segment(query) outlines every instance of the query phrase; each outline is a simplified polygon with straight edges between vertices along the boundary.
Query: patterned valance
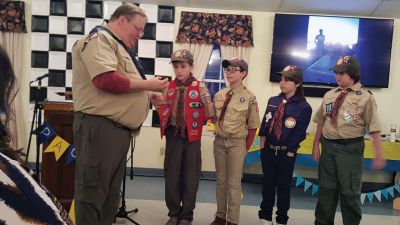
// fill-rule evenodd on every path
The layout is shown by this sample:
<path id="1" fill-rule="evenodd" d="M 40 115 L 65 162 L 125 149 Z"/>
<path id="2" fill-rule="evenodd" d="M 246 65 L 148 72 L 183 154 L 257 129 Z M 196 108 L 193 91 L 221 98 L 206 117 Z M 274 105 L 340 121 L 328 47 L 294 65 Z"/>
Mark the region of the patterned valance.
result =
<path id="1" fill-rule="evenodd" d="M 27 32 L 25 20 L 25 3 L 21 1 L 0 1 L 0 31 L 7 32 L 22 32 L 26 33 Z"/>
<path id="2" fill-rule="evenodd" d="M 179 30 L 177 35 L 176 42 L 181 43 L 188 43 L 211 44 L 217 43 L 221 45 L 227 45 L 247 47 L 253 46 L 252 21 L 252 17 L 248 15 L 215 14 L 213 13 L 183 12 L 181 14 Z"/>

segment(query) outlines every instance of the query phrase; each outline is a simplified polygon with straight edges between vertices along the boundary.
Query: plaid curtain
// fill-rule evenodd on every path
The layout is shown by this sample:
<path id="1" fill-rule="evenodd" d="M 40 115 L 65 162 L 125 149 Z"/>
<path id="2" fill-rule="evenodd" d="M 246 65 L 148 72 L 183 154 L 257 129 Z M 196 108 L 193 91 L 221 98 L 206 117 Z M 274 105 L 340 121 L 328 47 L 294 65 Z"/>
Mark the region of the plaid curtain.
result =
<path id="1" fill-rule="evenodd" d="M 211 44 L 229 45 L 237 47 L 241 46 L 244 47 L 248 47 L 253 46 L 252 21 L 252 17 L 248 15 L 217 14 L 212 13 L 182 12 L 181 14 L 179 30 L 177 35 L 176 42 L 181 43 Z"/>
<path id="2" fill-rule="evenodd" d="M 7 32 L 20 32 L 27 33 L 26 25 L 25 20 L 25 3 L 21 1 L 0 1 L 0 31 Z"/>

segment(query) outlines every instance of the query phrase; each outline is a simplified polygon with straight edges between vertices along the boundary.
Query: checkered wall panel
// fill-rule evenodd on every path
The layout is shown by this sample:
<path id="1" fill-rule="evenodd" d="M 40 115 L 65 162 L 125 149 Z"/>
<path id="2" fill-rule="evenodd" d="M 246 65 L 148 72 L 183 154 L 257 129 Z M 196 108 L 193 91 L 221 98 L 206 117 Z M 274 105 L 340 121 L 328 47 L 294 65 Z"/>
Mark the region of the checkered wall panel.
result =
<path id="1" fill-rule="evenodd" d="M 60 0 L 32 0 L 32 7 L 31 69 L 31 80 L 35 80 L 38 77 L 44 74 L 49 73 L 48 79 L 43 79 L 42 84 L 42 88 L 38 91 L 37 83 L 34 83 L 30 91 L 30 101 L 33 102 L 38 93 L 40 100 L 57 101 L 67 101 L 64 96 L 59 94 L 67 91 L 71 91 L 72 81 L 72 74 L 71 49 L 73 44 L 79 39 L 83 37 L 95 26 L 103 23 L 104 19 L 109 19 L 114 10 L 123 3 L 112 1 Z M 171 6 L 164 6 L 149 4 L 136 4 L 145 11 L 148 18 L 148 22 L 145 28 L 144 35 L 136 47 L 136 51 L 148 77 L 155 75 L 170 76 L 173 72 L 170 63 L 170 57 L 173 48 L 175 9 Z M 153 126 L 158 124 L 158 117 L 153 109 L 144 125 L 149 126 Z"/>

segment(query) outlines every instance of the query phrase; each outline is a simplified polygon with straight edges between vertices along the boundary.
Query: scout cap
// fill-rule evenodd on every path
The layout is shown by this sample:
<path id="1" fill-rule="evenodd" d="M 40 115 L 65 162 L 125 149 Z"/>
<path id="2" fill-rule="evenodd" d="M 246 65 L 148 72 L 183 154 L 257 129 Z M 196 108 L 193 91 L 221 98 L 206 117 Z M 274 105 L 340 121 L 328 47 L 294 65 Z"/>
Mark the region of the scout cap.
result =
<path id="1" fill-rule="evenodd" d="M 227 68 L 230 64 L 231 65 L 235 67 L 239 66 L 241 69 L 247 73 L 248 71 L 248 65 L 245 60 L 242 59 L 237 57 L 235 57 L 230 60 L 226 60 L 226 59 L 222 61 L 222 64 L 223 68 Z"/>
<path id="2" fill-rule="evenodd" d="M 174 52 L 173 53 L 171 57 L 171 63 L 174 62 L 186 62 L 193 63 L 193 56 L 189 50 L 183 49 L 182 50 L 178 50 Z"/>
<path id="3" fill-rule="evenodd" d="M 337 60 L 336 65 L 331 68 L 331 70 L 333 70 L 337 73 L 344 73 L 349 71 L 350 70 L 359 71 L 360 69 L 360 65 L 358 61 L 355 57 L 351 56 L 342 56 Z"/>
<path id="4" fill-rule="evenodd" d="M 277 73 L 279 75 L 283 76 L 287 78 L 294 78 L 302 82 L 303 82 L 303 73 L 302 69 L 296 66 L 292 65 L 287 65 L 282 71 Z"/>

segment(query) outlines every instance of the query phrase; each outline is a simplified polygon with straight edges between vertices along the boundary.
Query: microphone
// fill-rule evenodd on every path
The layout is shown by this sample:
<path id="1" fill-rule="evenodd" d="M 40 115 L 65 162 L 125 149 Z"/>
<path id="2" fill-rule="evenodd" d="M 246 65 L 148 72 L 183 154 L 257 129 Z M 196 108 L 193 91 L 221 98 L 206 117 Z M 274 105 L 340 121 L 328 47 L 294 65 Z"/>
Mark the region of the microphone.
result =
<path id="1" fill-rule="evenodd" d="M 46 73 L 48 74 L 45 74 L 36 78 L 36 79 L 30 82 L 31 83 L 38 81 L 42 81 L 41 80 L 50 76 L 50 74 Z"/>

